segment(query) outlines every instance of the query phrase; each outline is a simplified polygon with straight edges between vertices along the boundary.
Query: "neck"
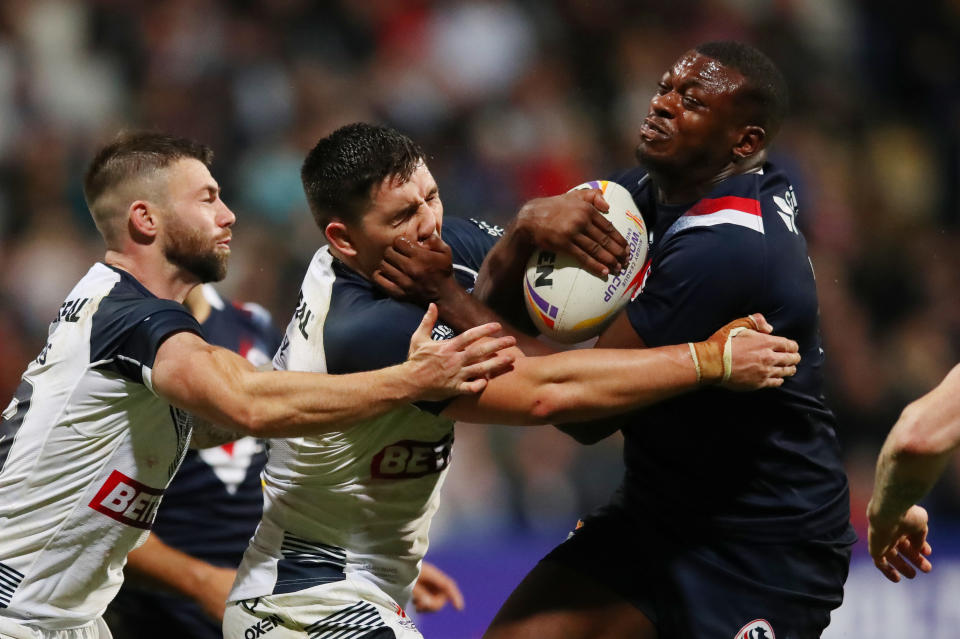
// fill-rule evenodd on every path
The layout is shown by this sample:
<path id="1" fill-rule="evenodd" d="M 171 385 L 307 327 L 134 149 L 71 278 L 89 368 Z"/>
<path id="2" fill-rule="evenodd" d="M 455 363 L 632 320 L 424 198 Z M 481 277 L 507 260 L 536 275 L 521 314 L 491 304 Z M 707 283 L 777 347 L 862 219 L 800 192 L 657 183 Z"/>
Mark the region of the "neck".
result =
<path id="1" fill-rule="evenodd" d="M 665 173 L 652 169 L 648 170 L 652 180 L 656 186 L 658 201 L 668 205 L 689 203 L 699 200 L 707 195 L 720 183 L 733 176 L 749 172 L 761 166 L 765 161 L 766 152 L 761 152 L 737 162 L 729 162 L 718 171 L 711 172 L 706 176 L 697 176 L 694 172 L 686 171 Z"/>
<path id="2" fill-rule="evenodd" d="M 354 256 L 348 256 L 343 254 L 332 246 L 328 247 L 333 257 L 352 270 L 367 280 L 371 280 L 371 277 L 361 269 L 360 265 Z"/>
<path id="3" fill-rule="evenodd" d="M 107 249 L 104 259 L 104 263 L 128 272 L 153 294 L 162 299 L 169 299 L 182 303 L 188 294 L 199 282 L 196 277 L 171 264 L 164 259 L 152 259 L 147 255 L 135 257 L 127 253 Z"/>
<path id="4" fill-rule="evenodd" d="M 189 292 L 184 301 L 184 304 L 194 317 L 202 324 L 209 318 L 212 308 L 211 303 L 207 300 L 203 284 L 198 284 Z"/>

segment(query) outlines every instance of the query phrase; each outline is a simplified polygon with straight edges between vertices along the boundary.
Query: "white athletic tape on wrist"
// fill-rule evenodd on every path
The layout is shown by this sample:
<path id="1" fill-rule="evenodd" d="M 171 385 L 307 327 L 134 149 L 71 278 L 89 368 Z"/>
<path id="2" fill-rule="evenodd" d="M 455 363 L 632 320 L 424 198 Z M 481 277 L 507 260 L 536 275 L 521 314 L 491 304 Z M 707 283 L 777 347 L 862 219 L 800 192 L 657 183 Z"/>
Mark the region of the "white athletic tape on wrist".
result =
<path id="1" fill-rule="evenodd" d="M 696 378 L 698 384 L 702 381 L 702 374 L 698 356 L 697 357 L 696 349 L 693 342 L 688 342 L 690 353 L 695 367 L 696 373 Z"/>
<path id="2" fill-rule="evenodd" d="M 732 374 L 732 353 L 731 342 L 733 337 L 748 329 L 745 327 L 740 326 L 733 329 L 729 332 L 724 346 L 722 358 L 723 368 L 722 382 L 727 382 L 730 378 Z M 699 364 L 698 367 L 698 381 L 699 379 Z"/>

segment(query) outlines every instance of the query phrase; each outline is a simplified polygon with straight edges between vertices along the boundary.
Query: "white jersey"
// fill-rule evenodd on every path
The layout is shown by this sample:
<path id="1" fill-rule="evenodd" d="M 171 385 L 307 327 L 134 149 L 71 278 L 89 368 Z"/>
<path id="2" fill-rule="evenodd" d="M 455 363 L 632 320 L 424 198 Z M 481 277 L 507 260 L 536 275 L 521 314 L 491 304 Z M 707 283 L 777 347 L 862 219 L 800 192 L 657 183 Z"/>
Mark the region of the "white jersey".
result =
<path id="1" fill-rule="evenodd" d="M 201 333 L 198 323 L 180 303 L 158 299 L 127 273 L 98 262 L 72 290 L 51 325 L 47 345 L 24 373 L 20 386 L 0 420 L 0 615 L 49 630 L 75 628 L 98 618 L 120 586 L 126 555 L 146 538 L 164 489 L 184 456 L 190 436 L 190 417 L 154 394 L 149 377 L 156 350 L 167 335 L 185 330 Z"/>
<path id="2" fill-rule="evenodd" d="M 326 435 L 272 441 L 264 474 L 265 512 L 241 566 L 230 601 L 300 591 L 349 577 L 372 583 L 400 605 L 406 605 L 419 572 L 419 564 L 427 549 L 429 523 L 437 508 L 440 490 L 453 443 L 453 421 L 437 415 L 446 403 L 426 403 L 401 407 L 384 415 Z M 335 259 L 325 246 L 316 253 L 305 275 L 296 311 L 273 363 L 276 369 L 334 373 L 339 374 L 380 368 L 405 361 L 410 338 L 422 319 L 423 308 L 393 300 L 374 288 L 370 282 Z M 481 261 L 498 235 L 465 220 L 453 219 L 446 222 L 443 237 L 452 247 L 458 281 L 471 288 Z M 440 323 L 434 328 L 434 339 L 453 337 L 453 330 Z"/>

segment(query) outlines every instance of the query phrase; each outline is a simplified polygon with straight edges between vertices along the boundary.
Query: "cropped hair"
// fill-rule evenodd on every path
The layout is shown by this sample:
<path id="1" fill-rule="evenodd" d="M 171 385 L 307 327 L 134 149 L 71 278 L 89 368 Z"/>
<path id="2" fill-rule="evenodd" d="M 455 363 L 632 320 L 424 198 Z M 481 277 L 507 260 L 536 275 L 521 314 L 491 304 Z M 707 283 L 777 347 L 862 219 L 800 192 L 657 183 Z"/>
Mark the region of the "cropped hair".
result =
<path id="1" fill-rule="evenodd" d="M 718 61 L 726 67 L 736 70 L 744 76 L 746 83 L 738 97 L 749 108 L 748 117 L 756 118 L 756 122 L 766 130 L 768 141 L 776 134 L 787 112 L 789 99 L 786 80 L 778 67 L 762 52 L 750 45 L 741 42 L 729 41 L 717 41 L 701 44 L 695 48 L 696 52 Z"/>
<path id="2" fill-rule="evenodd" d="M 340 128 L 318 142 L 308 154 L 301 169 L 301 177 L 307 201 L 318 225 L 323 229 L 334 218 L 356 223 L 370 203 L 374 188 L 388 178 L 407 181 L 425 157 L 421 148 L 407 136 L 389 127 L 362 123 L 354 123 Z"/>
<path id="3" fill-rule="evenodd" d="M 213 159 L 213 152 L 209 147 L 192 140 L 155 132 L 123 132 L 114 140 L 99 150 L 88 167 L 84 181 L 84 195 L 88 206 L 93 210 L 94 204 L 105 192 L 131 179 L 147 175 L 154 171 L 164 168 L 178 160 L 186 158 L 196 159 L 209 167 Z"/>

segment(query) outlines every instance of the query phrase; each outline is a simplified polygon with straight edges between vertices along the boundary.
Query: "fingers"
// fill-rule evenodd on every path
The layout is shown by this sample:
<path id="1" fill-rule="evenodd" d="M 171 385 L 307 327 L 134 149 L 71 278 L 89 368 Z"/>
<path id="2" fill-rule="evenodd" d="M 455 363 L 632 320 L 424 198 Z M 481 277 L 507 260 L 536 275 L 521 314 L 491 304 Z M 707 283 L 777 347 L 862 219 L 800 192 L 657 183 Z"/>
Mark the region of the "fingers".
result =
<path id="1" fill-rule="evenodd" d="M 405 295 L 403 289 L 384 275 L 383 271 L 378 269 L 373 274 L 373 282 L 391 297 L 396 298 L 401 298 Z"/>
<path id="2" fill-rule="evenodd" d="M 517 340 L 512 336 L 506 336 L 495 339 L 491 339 L 479 340 L 469 345 L 464 351 L 467 361 L 478 361 L 485 360 L 497 352 L 515 345 Z"/>
<path id="3" fill-rule="evenodd" d="M 875 565 L 887 579 L 895 583 L 899 583 L 900 579 L 900 576 L 898 572 L 894 567 L 890 565 L 885 556 L 882 556 L 874 560 Z"/>
<path id="4" fill-rule="evenodd" d="M 605 222 L 609 230 L 603 229 L 594 222 L 590 223 L 578 234 L 572 238 L 572 245 L 578 248 L 612 272 L 617 273 L 628 263 L 629 251 L 626 241 L 615 228 L 596 211 L 590 213 Z"/>
<path id="5" fill-rule="evenodd" d="M 500 324 L 496 322 L 491 322 L 474 327 L 449 340 L 448 344 L 457 351 L 465 350 L 470 344 L 485 337 L 491 336 L 499 332 L 502 328 Z M 435 307 L 432 303 L 430 306 Z"/>
<path id="6" fill-rule="evenodd" d="M 754 324 L 753 328 L 759 332 L 766 333 L 772 333 L 773 329 L 772 325 L 769 324 L 761 313 L 754 313 L 747 318 Z"/>
<path id="7" fill-rule="evenodd" d="M 928 544 L 924 543 L 919 547 L 914 547 L 911 543 L 909 539 L 904 539 L 898 546 L 898 553 L 922 572 L 927 573 L 932 570 L 932 564 L 926 557 L 931 553 L 923 550 L 931 550 Z M 905 576 L 911 577 L 904 571 Z"/>
<path id="8" fill-rule="evenodd" d="M 611 270 L 611 266 L 600 261 L 576 244 L 572 244 L 567 248 L 567 252 L 576 259 L 581 266 L 592 274 L 602 279 L 606 278 L 609 274 Z M 614 258 L 613 267 L 615 272 L 619 271 L 619 266 Z"/>
<path id="9" fill-rule="evenodd" d="M 598 189 L 578 189 L 572 192 L 575 196 L 579 197 L 599 211 L 609 211 L 609 205 L 604 198 L 601 191 Z"/>
<path id="10" fill-rule="evenodd" d="M 516 358 L 512 354 L 506 353 L 501 353 L 496 356 L 474 364 L 464 367 L 463 374 L 468 380 L 472 380 L 483 379 L 484 381 L 510 371 Z M 482 388 L 474 392 L 479 392 Z"/>
<path id="11" fill-rule="evenodd" d="M 890 565 L 903 576 L 909 579 L 913 579 L 917 573 L 914 567 L 907 562 L 902 555 L 898 553 L 895 548 L 887 553 L 886 558 Z"/>
<path id="12" fill-rule="evenodd" d="M 431 334 L 438 317 L 438 309 L 435 303 L 430 303 L 417 329 L 414 333 L 411 339 L 411 344 L 422 341 L 431 339 Z"/>

